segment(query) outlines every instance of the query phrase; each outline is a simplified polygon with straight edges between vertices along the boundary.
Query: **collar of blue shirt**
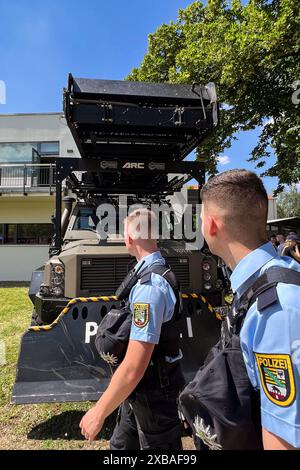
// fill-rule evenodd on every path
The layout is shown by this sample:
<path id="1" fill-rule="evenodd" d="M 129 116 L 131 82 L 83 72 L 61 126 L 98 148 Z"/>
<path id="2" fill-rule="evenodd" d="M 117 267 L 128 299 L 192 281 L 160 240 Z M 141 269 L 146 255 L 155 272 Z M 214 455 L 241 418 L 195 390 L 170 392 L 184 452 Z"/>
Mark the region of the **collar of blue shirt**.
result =
<path id="1" fill-rule="evenodd" d="M 269 242 L 262 245 L 244 257 L 237 265 L 232 273 L 231 278 L 231 284 L 233 292 L 236 292 L 241 286 L 267 263 L 274 258 L 278 256 L 271 242 Z"/>
<path id="2" fill-rule="evenodd" d="M 135 266 L 136 271 L 144 261 L 143 268 L 145 268 L 153 264 L 158 261 L 162 262 L 161 264 L 165 262 L 164 259 L 161 254 L 160 251 L 156 251 L 146 256 L 139 260 L 137 264 Z"/>

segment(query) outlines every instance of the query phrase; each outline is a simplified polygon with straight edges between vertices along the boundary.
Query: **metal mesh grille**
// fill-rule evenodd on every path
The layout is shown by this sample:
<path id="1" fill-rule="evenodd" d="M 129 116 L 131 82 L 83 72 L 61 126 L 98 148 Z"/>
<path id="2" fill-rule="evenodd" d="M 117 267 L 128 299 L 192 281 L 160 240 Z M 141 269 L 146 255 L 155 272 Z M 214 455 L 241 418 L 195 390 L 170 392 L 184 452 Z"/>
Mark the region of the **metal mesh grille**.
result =
<path id="1" fill-rule="evenodd" d="M 113 295 L 114 293 L 121 283 L 130 269 L 135 265 L 135 260 L 130 257 L 122 257 L 116 258 L 105 257 L 101 258 L 86 258 L 82 259 L 81 272 L 81 290 L 85 290 L 91 292 L 96 292 L 102 295 Z M 168 257 L 165 259 L 174 272 L 178 282 L 180 283 L 181 288 L 187 288 L 189 285 L 189 266 L 188 259 L 184 262 L 178 258 Z"/>

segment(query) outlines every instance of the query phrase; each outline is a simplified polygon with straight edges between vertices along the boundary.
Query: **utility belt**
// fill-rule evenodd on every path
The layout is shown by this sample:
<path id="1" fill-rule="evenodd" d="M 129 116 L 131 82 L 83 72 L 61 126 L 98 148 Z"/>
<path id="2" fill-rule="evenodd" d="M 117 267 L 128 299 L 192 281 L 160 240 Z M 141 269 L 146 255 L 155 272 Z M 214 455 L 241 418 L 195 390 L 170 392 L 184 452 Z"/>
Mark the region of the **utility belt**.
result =
<path id="1" fill-rule="evenodd" d="M 139 390 L 143 388 L 149 389 L 149 386 L 159 386 L 159 388 L 164 389 L 176 387 L 179 388 L 184 386 L 184 380 L 181 368 L 182 353 L 179 349 L 178 355 L 173 358 L 168 358 L 164 357 L 153 359 L 150 363 L 142 379 L 137 387 Z"/>

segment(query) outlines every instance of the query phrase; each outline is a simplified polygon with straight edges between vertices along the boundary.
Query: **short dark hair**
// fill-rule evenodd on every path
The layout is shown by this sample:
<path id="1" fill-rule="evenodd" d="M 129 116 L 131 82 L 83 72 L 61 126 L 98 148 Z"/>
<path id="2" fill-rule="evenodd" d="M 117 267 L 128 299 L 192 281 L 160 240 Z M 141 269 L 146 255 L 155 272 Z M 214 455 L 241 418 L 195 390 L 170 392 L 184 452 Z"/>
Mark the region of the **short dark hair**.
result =
<path id="1" fill-rule="evenodd" d="M 201 190 L 201 197 L 204 202 L 212 202 L 222 209 L 224 209 L 224 222 L 228 228 L 234 229 L 235 235 L 244 235 L 246 231 L 250 232 L 260 230 L 260 232 L 266 229 L 268 206 L 268 196 L 262 181 L 255 173 L 244 169 L 234 169 L 216 175 L 208 180 Z"/>

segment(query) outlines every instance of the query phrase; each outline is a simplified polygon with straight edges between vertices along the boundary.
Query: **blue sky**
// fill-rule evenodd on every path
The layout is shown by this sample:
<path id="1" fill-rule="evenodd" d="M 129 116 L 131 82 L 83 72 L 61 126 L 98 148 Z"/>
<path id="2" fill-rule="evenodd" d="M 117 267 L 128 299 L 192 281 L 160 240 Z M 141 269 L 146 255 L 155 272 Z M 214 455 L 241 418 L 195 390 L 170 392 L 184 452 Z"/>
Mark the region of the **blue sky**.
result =
<path id="1" fill-rule="evenodd" d="M 123 79 L 133 67 L 139 65 L 146 51 L 148 34 L 155 31 L 159 25 L 176 19 L 178 10 L 190 4 L 192 0 L 131 0 L 127 2 L 120 0 L 53 0 L 49 1 L 35 0 L 0 0 L 0 79 L 6 82 L 6 104 L 0 105 L 0 113 L 61 112 L 62 89 L 66 85 L 67 75 L 70 71 L 75 76 L 114 79 Z M 258 131 L 240 134 L 231 148 L 223 156 L 223 165 L 219 164 L 219 170 L 223 171 L 232 168 L 255 168 L 246 161 L 250 151 L 256 144 Z M 273 178 L 264 178 L 269 194 L 276 187 L 277 181 Z"/>

